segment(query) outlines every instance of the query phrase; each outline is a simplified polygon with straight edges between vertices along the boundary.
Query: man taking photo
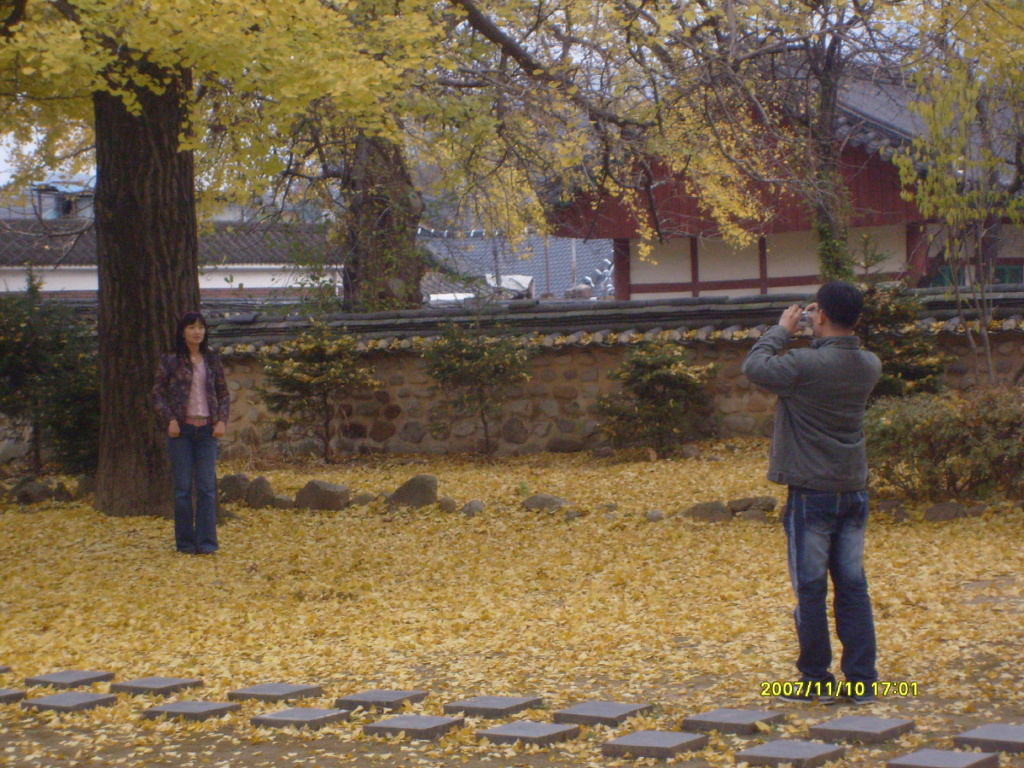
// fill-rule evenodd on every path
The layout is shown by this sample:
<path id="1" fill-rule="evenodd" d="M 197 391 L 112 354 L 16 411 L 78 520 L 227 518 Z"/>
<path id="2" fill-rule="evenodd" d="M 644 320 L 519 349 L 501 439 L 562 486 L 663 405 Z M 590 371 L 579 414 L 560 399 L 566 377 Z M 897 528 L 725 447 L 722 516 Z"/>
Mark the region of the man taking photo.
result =
<path id="1" fill-rule="evenodd" d="M 837 281 L 824 284 L 804 313 L 798 304 L 784 310 L 777 325 L 765 332 L 748 353 L 742 371 L 754 383 L 778 396 L 769 459 L 768 480 L 789 486 L 784 516 L 789 572 L 797 603 L 794 614 L 799 645 L 797 665 L 802 679 L 781 697 L 789 701 L 830 703 L 840 695 L 858 703 L 872 700 L 877 677 L 875 629 L 863 562 L 865 531 L 868 516 L 867 465 L 863 423 L 868 397 L 881 376 L 880 358 L 862 348 L 854 330 L 864 305 L 860 291 L 849 283 Z M 829 575 L 832 581 L 837 634 L 843 647 L 841 665 L 846 681 L 839 684 L 830 670 L 832 656 L 826 606 Z M 805 313 L 815 335 L 809 347 L 787 351 L 788 344 Z"/>

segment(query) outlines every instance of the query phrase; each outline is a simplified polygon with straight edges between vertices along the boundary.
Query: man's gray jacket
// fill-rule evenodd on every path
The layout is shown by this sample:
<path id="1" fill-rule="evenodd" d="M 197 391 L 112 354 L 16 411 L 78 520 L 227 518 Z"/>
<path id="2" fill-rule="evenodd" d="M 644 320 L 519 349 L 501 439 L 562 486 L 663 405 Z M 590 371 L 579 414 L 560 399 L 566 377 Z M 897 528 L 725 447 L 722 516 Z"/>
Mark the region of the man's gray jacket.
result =
<path id="1" fill-rule="evenodd" d="M 769 460 L 768 479 L 777 483 L 819 490 L 840 492 L 861 490 L 866 487 L 868 473 L 863 425 L 867 399 L 881 375 L 881 362 L 875 354 L 862 349 L 857 336 L 839 336 L 813 339 L 809 347 L 785 351 L 790 338 L 789 332 L 781 326 L 773 326 L 758 340 L 747 355 L 742 371 L 752 382 L 778 396 Z"/>

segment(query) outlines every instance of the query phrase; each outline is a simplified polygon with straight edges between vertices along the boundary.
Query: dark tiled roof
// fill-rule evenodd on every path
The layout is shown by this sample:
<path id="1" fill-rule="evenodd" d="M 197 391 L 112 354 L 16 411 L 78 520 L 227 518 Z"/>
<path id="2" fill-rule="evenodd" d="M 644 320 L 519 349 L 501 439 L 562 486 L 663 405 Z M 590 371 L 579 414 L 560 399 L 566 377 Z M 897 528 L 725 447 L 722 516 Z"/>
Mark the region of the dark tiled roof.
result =
<path id="1" fill-rule="evenodd" d="M 261 264 L 270 265 L 290 263 L 305 253 L 321 252 L 328 247 L 323 228 L 317 225 L 266 223 L 257 224 L 217 223 L 210 229 L 201 229 L 199 237 L 200 264 L 207 266 L 222 264 Z M 27 264 L 38 266 L 90 266 L 96 264 L 96 236 L 90 219 L 62 219 L 41 221 L 36 219 L 0 220 L 0 266 L 21 266 Z"/>
<path id="2" fill-rule="evenodd" d="M 499 272 L 503 275 L 528 275 L 534 278 L 536 299 L 548 293 L 560 299 L 573 287 L 573 242 L 576 246 L 575 283 L 582 283 L 587 276 L 596 284 L 601 278 L 600 272 L 611 266 L 613 258 L 612 243 L 608 240 L 577 240 L 528 234 L 521 242 L 513 244 L 507 238 L 482 236 L 452 237 L 421 235 L 421 241 L 437 258 L 441 269 L 456 274 L 478 277 Z"/>
<path id="3" fill-rule="evenodd" d="M 478 312 L 463 307 L 423 309 L 361 314 L 335 314 L 323 319 L 331 327 L 358 336 L 361 349 L 395 351 L 418 349 L 450 323 L 463 324 L 479 321 L 483 329 L 520 338 L 525 343 L 554 348 L 566 346 L 608 346 L 656 338 L 697 343 L 754 339 L 775 322 L 783 310 L 795 301 L 805 302 L 814 298 L 808 294 L 777 295 L 636 301 L 518 301 L 482 306 Z M 310 326 L 310 319 L 293 314 L 264 314 L 254 305 L 253 311 L 218 317 L 216 307 L 211 302 L 205 306 L 211 325 L 211 342 L 226 355 L 248 355 L 294 337 Z M 915 290 L 924 307 L 919 322 L 905 331 L 962 334 L 965 328 L 953 300 L 940 289 Z M 994 293 L 995 317 L 991 332 L 1024 335 L 1024 285 Z M 275 311 L 283 313 L 289 309 L 280 307 Z"/>

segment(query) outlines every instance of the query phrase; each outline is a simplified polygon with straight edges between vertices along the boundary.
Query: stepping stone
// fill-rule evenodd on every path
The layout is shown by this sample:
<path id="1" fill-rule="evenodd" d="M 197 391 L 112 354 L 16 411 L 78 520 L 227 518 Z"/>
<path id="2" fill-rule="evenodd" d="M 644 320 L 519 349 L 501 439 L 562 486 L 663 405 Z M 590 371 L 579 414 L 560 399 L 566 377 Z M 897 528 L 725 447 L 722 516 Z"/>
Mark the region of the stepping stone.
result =
<path id="1" fill-rule="evenodd" d="M 820 739 L 853 740 L 865 743 L 879 743 L 895 737 L 914 729 L 915 725 L 913 720 L 869 716 L 849 715 L 811 726 L 808 731 L 811 737 Z"/>
<path id="2" fill-rule="evenodd" d="M 584 702 L 569 708 L 555 712 L 553 718 L 556 723 L 573 723 L 587 725 L 602 725 L 615 726 L 620 724 L 630 717 L 645 712 L 649 711 L 654 707 L 650 704 L 635 704 L 607 701 Z"/>
<path id="3" fill-rule="evenodd" d="M 111 692 L 115 693 L 122 692 L 137 695 L 152 694 L 165 696 L 184 689 L 203 686 L 203 681 L 198 678 L 178 678 L 154 676 L 128 681 L 113 683 L 110 687 Z"/>
<path id="4" fill-rule="evenodd" d="M 346 720 L 349 715 L 348 710 L 315 708 L 292 708 L 253 717 L 249 720 L 252 725 L 266 727 L 285 727 L 289 726 L 310 728 L 314 730 L 331 723 Z"/>
<path id="5" fill-rule="evenodd" d="M 4 688 L 0 690 L 0 704 L 13 703 L 20 701 L 26 697 L 26 692 L 18 689 L 8 689 Z"/>
<path id="6" fill-rule="evenodd" d="M 579 735 L 580 729 L 578 725 L 561 725 L 531 721 L 518 721 L 477 732 L 477 737 L 487 739 L 494 744 L 512 744 L 519 742 L 531 745 L 544 746 L 574 738 Z"/>
<path id="7" fill-rule="evenodd" d="M 708 737 L 702 734 L 673 731 L 640 730 L 606 742 L 602 746 L 602 752 L 605 756 L 665 759 L 671 758 L 680 752 L 703 749 L 708 743 Z"/>
<path id="8" fill-rule="evenodd" d="M 8 666 L 4 665 L 0 665 L 0 674 L 5 674 L 10 672 L 11 670 L 12 669 Z"/>
<path id="9" fill-rule="evenodd" d="M 363 732 L 368 735 L 377 735 L 394 736 L 404 732 L 410 739 L 425 740 L 436 740 L 452 729 L 463 726 L 464 717 L 451 717 L 416 715 L 400 715 L 374 723 L 363 725 Z"/>
<path id="10" fill-rule="evenodd" d="M 318 685 L 301 685 L 274 683 L 267 683 L 253 686 L 228 692 L 227 697 L 231 701 L 254 700 L 270 702 L 286 701 L 294 699 L 319 697 L 323 695 L 323 688 Z"/>
<path id="11" fill-rule="evenodd" d="M 442 710 L 447 714 L 455 714 L 462 713 L 466 715 L 487 718 L 501 718 L 509 716 L 524 710 L 541 706 L 544 701 L 539 697 L 481 696 L 445 704 Z"/>
<path id="12" fill-rule="evenodd" d="M 144 716 L 150 719 L 155 719 L 161 716 L 176 717 L 181 717 L 187 720 L 201 721 L 215 717 L 221 717 L 233 710 L 240 708 L 240 704 L 227 702 L 191 701 L 179 701 L 148 709 L 143 712 Z"/>
<path id="13" fill-rule="evenodd" d="M 49 710 L 60 712 L 71 712 L 89 710 L 97 707 L 113 705 L 117 700 L 116 696 L 108 694 L 99 694 L 80 692 L 69 692 L 22 701 L 21 706 L 26 709 Z"/>
<path id="14" fill-rule="evenodd" d="M 108 681 L 114 679 L 114 674 L 110 672 L 71 670 L 66 670 L 27 678 L 24 684 L 36 686 L 50 686 L 56 688 L 71 688 L 87 686 L 97 682 Z"/>
<path id="15" fill-rule="evenodd" d="M 953 737 L 953 742 L 956 746 L 970 748 L 978 747 L 984 750 L 995 752 L 1019 753 L 1024 751 L 1024 726 L 1018 725 L 993 723 L 981 726 Z"/>
<path id="16" fill-rule="evenodd" d="M 736 762 L 747 762 L 750 766 L 765 765 L 771 766 L 789 763 L 794 768 L 814 768 L 832 760 L 841 758 L 845 752 L 845 748 L 838 745 L 796 740 L 775 740 L 735 753 Z"/>
<path id="17" fill-rule="evenodd" d="M 375 707 L 381 710 L 391 710 L 400 709 L 406 702 L 415 703 L 422 701 L 428 696 L 429 691 L 417 690 L 403 690 L 375 689 L 338 698 L 334 705 L 339 708 L 351 710 L 360 707 L 367 709 Z"/>
<path id="18" fill-rule="evenodd" d="M 998 754 L 994 753 L 960 752 L 947 750 L 929 749 L 923 749 L 891 760 L 886 763 L 887 768 L 999 768 Z"/>
<path id="19" fill-rule="evenodd" d="M 785 720 L 785 713 L 759 710 L 749 710 L 729 708 L 721 708 L 685 718 L 682 724 L 684 729 L 700 731 L 709 731 L 716 730 L 721 733 L 750 734 L 757 732 L 757 722 L 768 724 Z"/>

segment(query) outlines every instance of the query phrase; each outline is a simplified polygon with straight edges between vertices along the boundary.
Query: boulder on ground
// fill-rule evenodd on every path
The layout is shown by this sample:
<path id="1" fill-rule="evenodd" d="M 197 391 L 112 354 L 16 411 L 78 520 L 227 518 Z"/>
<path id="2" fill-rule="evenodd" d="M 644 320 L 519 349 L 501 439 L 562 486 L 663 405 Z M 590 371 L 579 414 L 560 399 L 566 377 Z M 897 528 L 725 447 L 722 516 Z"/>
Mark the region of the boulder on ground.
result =
<path id="1" fill-rule="evenodd" d="M 438 479 L 433 475 L 421 474 L 410 479 L 392 493 L 387 499 L 389 506 L 394 507 L 402 506 L 418 508 L 437 503 L 438 499 Z"/>
<path id="2" fill-rule="evenodd" d="M 294 506 L 298 508 L 320 510 L 341 510 L 350 503 L 350 492 L 347 486 L 330 483 L 322 480 L 311 480 L 295 495 Z"/>
<path id="3" fill-rule="evenodd" d="M 569 502 L 557 496 L 546 494 L 536 494 L 529 497 L 523 501 L 523 507 L 528 510 L 535 511 L 549 511 L 569 506 Z"/>
<path id="4" fill-rule="evenodd" d="M 55 488 L 46 482 L 35 478 L 30 477 L 23 479 L 16 484 L 9 494 L 10 499 L 19 504 L 34 504 L 43 501 L 53 499 Z"/>
<path id="5" fill-rule="evenodd" d="M 455 499 L 446 496 L 439 499 L 438 506 L 441 512 L 452 513 L 458 509 L 458 504 Z"/>
<path id="6" fill-rule="evenodd" d="M 244 500 L 248 489 L 252 482 L 245 474 L 239 473 L 225 476 L 218 480 L 218 488 L 220 500 L 225 503 L 239 502 Z"/>
<path id="7" fill-rule="evenodd" d="M 655 510 L 650 510 L 645 513 L 645 517 L 647 521 L 652 522 L 659 522 L 665 518 L 665 514 L 662 510 L 654 509 Z"/>
<path id="8" fill-rule="evenodd" d="M 268 479 L 260 475 L 251 482 L 246 491 L 244 499 L 246 504 L 251 508 L 258 509 L 273 507 L 275 494 Z"/>
<path id="9" fill-rule="evenodd" d="M 726 505 L 720 501 L 697 503 L 681 513 L 682 515 L 694 519 L 709 522 L 720 522 L 732 519 L 732 513 Z"/>
<path id="10" fill-rule="evenodd" d="M 927 508 L 924 513 L 924 520 L 928 521 L 943 522 L 966 517 L 967 509 L 966 505 L 955 501 L 948 501 L 935 504 Z"/>
<path id="11" fill-rule="evenodd" d="M 378 495 L 374 493 L 366 491 L 362 491 L 354 496 L 349 503 L 354 506 L 365 506 L 375 502 L 378 498 Z"/>
<path id="12" fill-rule="evenodd" d="M 475 516 L 484 510 L 485 506 L 483 501 L 478 500 L 471 500 L 464 505 L 458 512 L 465 517 L 470 518 Z"/>

